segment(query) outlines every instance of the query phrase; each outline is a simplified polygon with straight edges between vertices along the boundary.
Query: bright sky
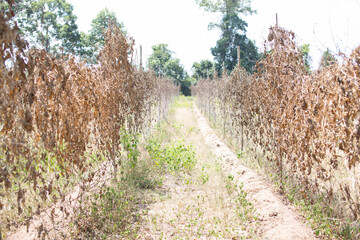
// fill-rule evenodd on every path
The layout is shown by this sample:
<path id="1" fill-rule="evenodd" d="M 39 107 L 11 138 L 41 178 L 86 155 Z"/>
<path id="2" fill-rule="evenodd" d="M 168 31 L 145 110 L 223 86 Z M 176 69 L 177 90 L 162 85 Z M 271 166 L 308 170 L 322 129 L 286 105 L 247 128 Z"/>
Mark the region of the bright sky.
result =
<path id="1" fill-rule="evenodd" d="M 78 18 L 77 23 L 81 31 L 87 32 L 90 28 L 91 20 L 95 18 L 99 11 L 106 7 L 115 13 L 119 21 L 123 22 L 127 31 L 136 41 L 136 49 L 139 49 L 139 44 L 143 45 L 143 56 L 144 62 L 152 52 L 151 46 L 160 43 L 167 43 L 170 48 L 180 60 L 190 74 L 193 62 L 205 59 L 213 60 L 210 50 L 216 43 L 220 36 L 217 30 L 208 31 L 208 22 L 220 20 L 216 15 L 205 12 L 197 6 L 194 0 L 73 0 L 66 0 L 74 6 L 74 12 Z M 348 53 L 360 44 L 360 0 L 253 0 L 252 5 L 253 9 L 257 10 L 257 14 L 250 16 L 245 16 L 244 20 L 248 22 L 248 37 L 256 42 L 257 46 L 261 49 L 269 27 L 275 24 L 275 13 L 278 13 L 279 25 L 295 32 L 299 44 L 309 43 L 313 67 L 317 68 L 321 54 L 327 48 L 335 52 L 339 50 Z"/>

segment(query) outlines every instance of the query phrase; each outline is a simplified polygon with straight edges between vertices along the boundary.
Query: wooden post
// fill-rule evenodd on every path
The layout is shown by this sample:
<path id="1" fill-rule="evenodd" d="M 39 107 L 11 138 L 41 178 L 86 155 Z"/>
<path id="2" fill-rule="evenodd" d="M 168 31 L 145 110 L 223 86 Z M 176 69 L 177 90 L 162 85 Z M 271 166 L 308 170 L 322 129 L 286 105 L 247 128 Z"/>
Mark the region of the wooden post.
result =
<path id="1" fill-rule="evenodd" d="M 243 130 L 244 126 L 242 124 L 241 129 L 241 149 L 242 153 L 244 150 L 244 131 Z"/>
<path id="2" fill-rule="evenodd" d="M 162 99 L 160 95 L 159 97 L 159 101 L 158 116 L 158 125 L 160 123 L 161 119 L 161 103 Z"/>
<path id="3" fill-rule="evenodd" d="M 214 125 L 216 128 L 216 111 L 215 104 L 213 104 L 212 108 L 213 114 L 213 119 Z"/>
<path id="4" fill-rule="evenodd" d="M 281 189 L 283 186 L 283 167 L 282 154 L 281 150 L 276 141 L 275 140 L 275 144 L 277 152 L 278 158 L 278 162 L 280 173 L 281 185 Z M 278 48 L 278 42 L 277 35 L 275 35 L 275 47 Z M 278 30 L 278 16 L 276 12 L 276 30 Z M 278 132 L 276 130 L 276 136 L 278 136 Z M 273 138 L 275 139 L 274 135 Z"/>
<path id="5" fill-rule="evenodd" d="M 238 46 L 237 49 L 238 63 L 238 67 L 240 67 L 240 46 Z"/>
<path id="6" fill-rule="evenodd" d="M 209 124 L 211 119 L 210 116 L 211 115 L 210 108 L 210 99 L 209 97 L 208 106 L 208 110 Z"/>
<path id="7" fill-rule="evenodd" d="M 140 68 L 142 71 L 142 45 L 140 45 Z"/>
<path id="8" fill-rule="evenodd" d="M 275 39 L 275 47 L 277 50 L 278 46 L 278 39 L 276 38 L 278 38 L 277 34 L 278 26 L 278 16 L 276 12 L 276 24 Z"/>
<path id="9" fill-rule="evenodd" d="M 226 131 L 226 121 L 224 117 L 223 122 L 223 133 L 225 139 Z"/>

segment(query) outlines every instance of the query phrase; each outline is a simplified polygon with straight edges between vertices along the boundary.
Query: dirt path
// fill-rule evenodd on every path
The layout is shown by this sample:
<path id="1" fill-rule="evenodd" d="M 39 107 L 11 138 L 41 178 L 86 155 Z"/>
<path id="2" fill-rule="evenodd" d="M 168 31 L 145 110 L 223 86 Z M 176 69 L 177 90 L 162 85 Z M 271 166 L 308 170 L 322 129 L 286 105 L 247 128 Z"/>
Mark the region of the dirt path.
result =
<path id="1" fill-rule="evenodd" d="M 285 205 L 275 193 L 269 184 L 251 170 L 240 163 L 237 157 L 215 134 L 195 107 L 178 107 L 169 123 L 178 126 L 178 135 L 185 139 L 185 143 L 192 145 L 196 149 L 197 165 L 195 170 L 189 175 L 176 176 L 170 175 L 165 177 L 163 188 L 166 194 L 155 196 L 145 218 L 147 223 L 143 226 L 139 239 L 293 239 L 315 239 L 311 229 L 291 206 Z"/>

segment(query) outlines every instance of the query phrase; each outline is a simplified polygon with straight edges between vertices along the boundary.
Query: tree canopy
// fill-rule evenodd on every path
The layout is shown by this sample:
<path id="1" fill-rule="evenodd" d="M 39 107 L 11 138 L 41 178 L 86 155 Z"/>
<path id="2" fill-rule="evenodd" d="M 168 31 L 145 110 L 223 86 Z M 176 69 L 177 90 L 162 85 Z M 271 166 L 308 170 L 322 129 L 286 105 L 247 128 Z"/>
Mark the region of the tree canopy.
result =
<path id="1" fill-rule="evenodd" d="M 175 80 L 175 82 L 180 82 L 184 80 L 186 76 L 186 73 L 183 66 L 180 64 L 180 60 L 177 58 L 173 59 L 170 59 L 169 61 L 165 63 L 164 70 L 166 75 L 171 79 Z"/>
<path id="2" fill-rule="evenodd" d="M 333 64 L 337 62 L 335 56 L 331 53 L 329 49 L 327 49 L 327 50 L 323 52 L 320 60 L 319 68 L 322 68 Z"/>
<path id="3" fill-rule="evenodd" d="M 82 55 L 86 58 L 91 62 L 96 62 L 96 58 L 104 45 L 105 41 L 104 36 L 104 32 L 109 26 L 109 24 L 114 24 L 118 26 L 125 36 L 127 34 L 123 23 L 118 21 L 115 13 L 105 8 L 99 12 L 97 16 L 92 20 L 91 27 L 89 34 L 82 33 L 81 35 L 82 51 L 81 55 Z"/>
<path id="4" fill-rule="evenodd" d="M 253 71 L 255 64 L 259 57 L 258 51 L 253 41 L 247 38 L 246 33 L 247 23 L 241 19 L 239 15 L 252 14 L 257 12 L 251 9 L 251 0 L 196 0 L 199 6 L 210 12 L 216 12 L 221 14 L 221 20 L 217 23 L 210 23 L 209 28 L 218 28 L 221 32 L 221 37 L 217 42 L 215 47 L 211 48 L 211 52 L 214 57 L 216 64 L 216 68 L 219 73 L 222 72 L 223 63 L 228 71 L 232 71 L 237 65 L 237 47 L 240 46 L 240 56 L 241 60 L 240 64 L 248 71 Z"/>
<path id="5" fill-rule="evenodd" d="M 155 71 L 158 76 L 166 74 L 165 65 L 172 57 L 173 52 L 168 49 L 168 44 L 164 44 L 163 43 L 152 46 L 152 53 L 149 57 L 148 60 L 149 68 Z"/>
<path id="6" fill-rule="evenodd" d="M 232 71 L 236 67 L 238 62 L 237 55 L 237 47 L 240 46 L 240 63 L 247 71 L 252 72 L 254 68 L 256 62 L 259 58 L 258 50 L 253 41 L 247 38 L 245 33 L 246 31 L 247 23 L 238 17 L 238 15 L 234 13 L 223 16 L 221 23 L 221 32 L 222 30 L 221 38 L 217 42 L 215 47 L 211 48 L 211 52 L 214 57 L 216 64 L 216 68 L 218 72 L 222 72 L 222 68 L 223 64 L 228 71 Z"/>
<path id="7" fill-rule="evenodd" d="M 215 70 L 215 63 L 209 60 L 202 60 L 199 62 L 194 62 L 192 66 L 192 71 L 193 69 L 194 73 L 192 77 L 198 80 L 202 78 L 206 78 L 208 77 L 212 78 Z"/>
<path id="8" fill-rule="evenodd" d="M 173 52 L 168 49 L 168 45 L 163 43 L 152 46 L 153 53 L 148 57 L 148 67 L 154 71 L 159 76 L 165 76 L 173 80 L 177 84 L 181 85 L 181 90 L 184 95 L 190 95 L 191 80 L 188 75 L 184 68 L 181 64 L 179 59 L 173 57 Z"/>
<path id="9" fill-rule="evenodd" d="M 44 48 L 47 52 L 60 53 L 60 48 L 69 53 L 76 53 L 79 51 L 80 43 L 80 34 L 76 22 L 77 17 L 73 13 L 73 6 L 64 0 L 25 0 L 21 1 L 17 1 L 16 14 L 16 19 L 20 27 L 20 31 L 30 42 L 33 45 Z"/>
<path id="10" fill-rule="evenodd" d="M 308 44 L 304 44 L 300 46 L 300 52 L 301 50 L 303 60 L 305 64 L 305 67 L 308 73 L 311 73 L 310 66 L 311 62 L 311 58 L 309 54 L 310 50 L 310 45 Z"/>
<path id="11" fill-rule="evenodd" d="M 16 0 L 16 20 L 19 25 L 20 31 L 29 42 L 34 46 L 43 48 L 50 53 L 58 55 L 62 52 L 71 53 L 76 55 L 80 55 L 92 63 L 96 62 L 96 58 L 101 49 L 104 45 L 104 31 L 108 28 L 109 23 L 116 24 L 126 36 L 123 23 L 118 21 L 114 12 L 110 11 L 106 8 L 100 11 L 91 24 L 91 28 L 88 34 L 79 31 L 76 22 L 77 17 L 73 14 L 73 6 L 64 0 Z"/>
<path id="12" fill-rule="evenodd" d="M 195 0 L 197 4 L 201 7 L 206 11 L 211 12 L 219 12 L 224 15 L 232 13 L 241 14 L 252 14 L 256 12 L 257 11 L 252 10 L 251 7 L 251 0 Z"/>

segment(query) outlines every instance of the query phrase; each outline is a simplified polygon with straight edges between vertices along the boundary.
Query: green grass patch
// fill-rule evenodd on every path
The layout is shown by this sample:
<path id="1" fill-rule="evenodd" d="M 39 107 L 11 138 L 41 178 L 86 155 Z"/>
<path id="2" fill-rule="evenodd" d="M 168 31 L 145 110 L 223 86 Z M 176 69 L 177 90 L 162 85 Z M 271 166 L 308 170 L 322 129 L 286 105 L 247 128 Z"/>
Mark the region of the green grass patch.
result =
<path id="1" fill-rule="evenodd" d="M 193 104 L 195 97 L 186 97 L 181 95 L 181 96 L 176 97 L 174 103 L 172 105 L 173 108 L 192 107 L 193 105 Z"/>

